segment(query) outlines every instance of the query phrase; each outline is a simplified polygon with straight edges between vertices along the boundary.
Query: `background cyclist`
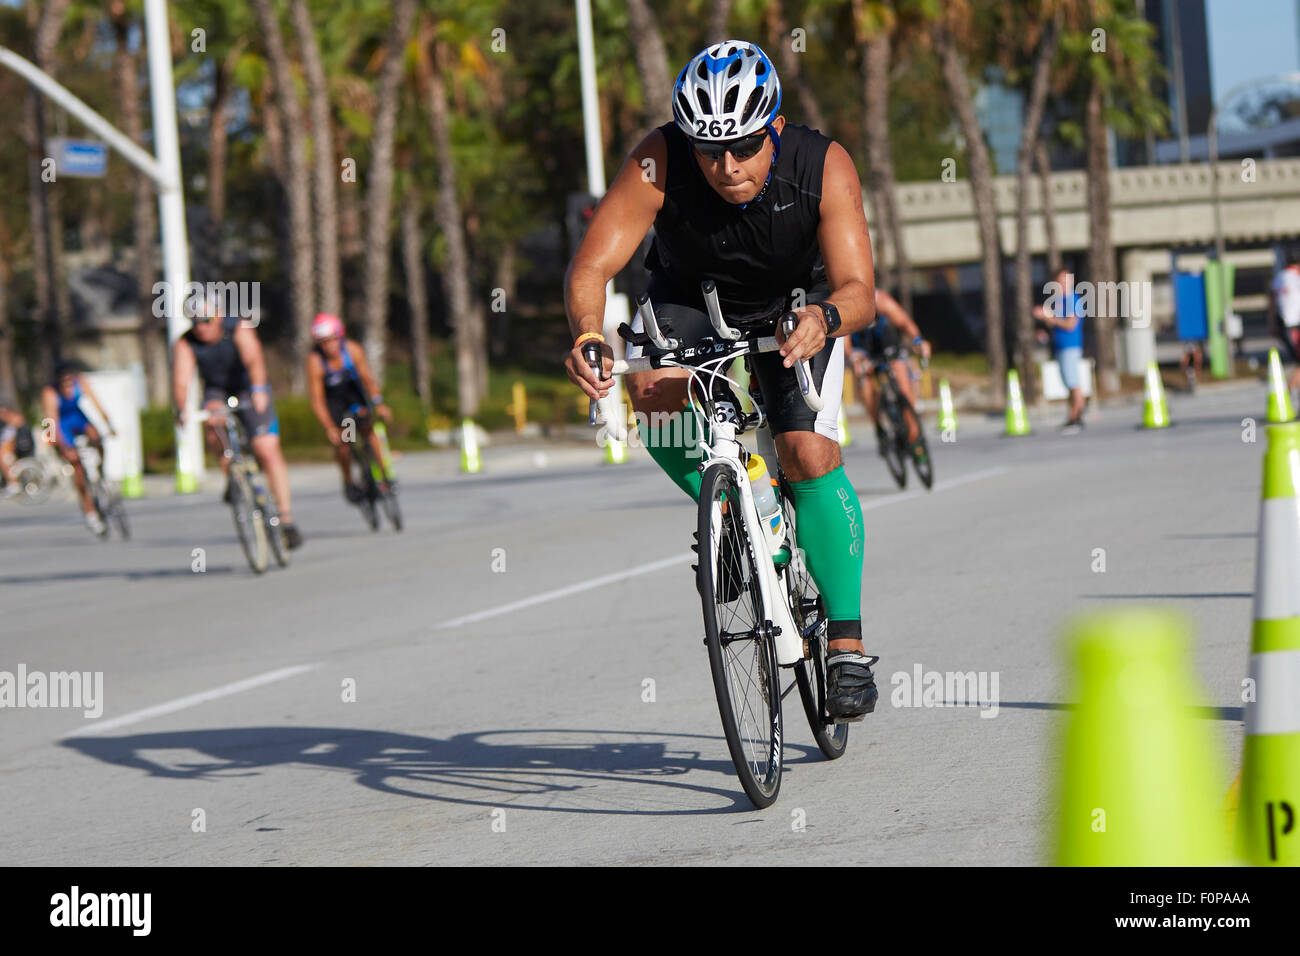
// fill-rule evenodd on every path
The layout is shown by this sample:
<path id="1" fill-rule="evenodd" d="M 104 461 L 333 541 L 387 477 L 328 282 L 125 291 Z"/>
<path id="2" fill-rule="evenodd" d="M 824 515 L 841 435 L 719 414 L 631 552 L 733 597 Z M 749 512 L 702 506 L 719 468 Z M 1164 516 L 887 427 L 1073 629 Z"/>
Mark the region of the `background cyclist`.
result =
<path id="1" fill-rule="evenodd" d="M 908 401 L 914 411 L 906 415 L 910 442 L 918 440 L 920 425 L 914 413 L 916 405 L 908 363 L 900 348 L 900 342 L 905 339 L 928 360 L 932 351 L 914 320 L 890 294 L 877 288 L 875 292 L 876 318 L 869 326 L 853 334 L 851 338 L 850 362 L 860 399 L 875 427 L 880 452 L 884 454 L 884 432 L 877 418 L 878 397 L 873 370 L 875 361 L 888 360 L 891 374 L 900 392 Z"/>
<path id="2" fill-rule="evenodd" d="M 608 376 L 612 354 L 606 345 L 604 373 L 598 382 L 582 356 L 582 345 L 602 338 L 606 283 L 625 266 L 653 225 L 656 234 L 648 256 L 649 292 L 656 312 L 685 343 L 713 333 L 701 300 L 700 281 L 715 279 L 724 316 L 734 326 L 769 328 L 798 301 L 798 325 L 779 351 L 751 357 L 751 368 L 761 390 L 780 461 L 792 485 L 799 541 L 828 611 L 828 712 L 843 719 L 858 719 L 874 710 L 877 694 L 869 658 L 863 653 L 860 603 L 864 540 L 859 499 L 842 466 L 837 439 L 844 364 L 843 337 L 867 324 L 874 315 L 872 258 L 858 173 L 845 149 L 813 129 L 788 124 L 780 113 L 781 85 L 770 59 L 754 44 L 728 39 L 692 57 L 673 89 L 674 120 L 650 132 L 635 149 L 597 208 L 566 275 L 566 306 L 575 343 L 565 362 L 569 376 L 589 397 L 603 397 L 614 382 Z M 681 369 L 662 369 L 626 377 L 629 394 L 637 411 L 681 414 L 686 406 L 688 375 Z M 699 458 L 652 427 L 642 441 L 661 468 L 694 499 L 700 494 Z M 826 405 L 821 413 L 810 412 L 800 396 L 792 365 L 807 358 Z"/>
<path id="3" fill-rule="evenodd" d="M 343 478 L 344 494 L 348 501 L 356 503 L 362 499 L 363 491 L 351 481 L 351 454 L 342 431 L 346 419 L 352 419 L 357 434 L 353 440 L 369 441 L 376 463 L 384 460 L 383 450 L 368 411 L 372 403 L 376 414 L 386 422 L 391 421 L 391 410 L 385 405 L 360 343 L 346 338 L 343 322 L 336 316 L 322 313 L 313 321 L 312 334 L 315 346 L 305 362 L 312 409 L 334 447 Z M 388 484 L 379 482 L 381 492 L 386 493 Z"/>
<path id="4" fill-rule="evenodd" d="M 80 374 L 80 366 L 75 362 L 61 361 L 56 366 L 52 382 L 44 387 L 42 394 L 43 413 L 45 418 L 55 423 L 54 434 L 56 450 L 74 469 L 74 479 L 88 527 L 97 534 L 103 534 L 104 524 L 96 510 L 87 479 L 75 442 L 77 436 L 84 435 L 103 460 L 102 437 L 97 429 L 89 420 L 82 406 L 82 398 L 89 399 L 111 435 L 115 434 L 106 412 L 89 385 Z"/>
<path id="5" fill-rule="evenodd" d="M 216 296 L 205 301 L 205 314 L 194 318 L 191 329 L 175 341 L 173 361 L 173 389 L 176 408 L 184 410 L 190 383 L 197 368 L 203 385 L 203 403 L 210 415 L 205 432 L 209 447 L 218 458 L 225 475 L 229 464 L 221 454 L 221 443 L 216 430 L 224 424 L 229 396 L 238 397 L 237 413 L 250 438 L 253 453 L 266 475 L 270 489 L 280 510 L 285 542 L 292 549 L 301 545 L 302 536 L 293 520 L 287 466 L 280 447 L 278 419 L 272 401 L 263 349 L 253 328 L 234 316 L 224 317 Z"/>

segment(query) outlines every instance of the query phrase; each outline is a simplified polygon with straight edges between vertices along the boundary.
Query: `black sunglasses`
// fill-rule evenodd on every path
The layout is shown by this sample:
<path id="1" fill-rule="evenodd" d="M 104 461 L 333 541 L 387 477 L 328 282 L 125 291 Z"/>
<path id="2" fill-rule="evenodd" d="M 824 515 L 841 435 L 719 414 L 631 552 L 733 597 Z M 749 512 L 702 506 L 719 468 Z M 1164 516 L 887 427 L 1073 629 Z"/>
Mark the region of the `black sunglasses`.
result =
<path id="1" fill-rule="evenodd" d="M 756 155 L 762 148 L 767 138 L 766 130 L 755 134 L 726 142 L 711 142 L 692 139 L 692 144 L 697 152 L 705 159 L 714 162 L 721 161 L 726 153 L 730 152 L 736 161 L 744 161 Z"/>

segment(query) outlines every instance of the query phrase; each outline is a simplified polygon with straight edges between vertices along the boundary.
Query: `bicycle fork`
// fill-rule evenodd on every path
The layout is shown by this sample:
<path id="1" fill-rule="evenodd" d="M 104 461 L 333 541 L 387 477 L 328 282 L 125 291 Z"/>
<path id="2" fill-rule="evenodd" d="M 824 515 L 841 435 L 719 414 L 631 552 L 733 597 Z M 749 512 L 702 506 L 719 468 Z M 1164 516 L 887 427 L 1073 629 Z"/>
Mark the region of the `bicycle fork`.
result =
<path id="1" fill-rule="evenodd" d="M 747 474 L 736 459 L 724 458 L 709 464 L 710 468 L 724 467 L 732 471 L 741 499 L 741 510 L 750 547 L 754 549 L 754 562 L 761 580 L 753 583 L 759 587 L 764 620 L 772 629 L 777 660 L 780 667 L 792 666 L 805 657 L 802 636 L 791 615 L 788 604 L 783 598 L 784 588 L 767 546 L 767 536 L 759 520 Z M 714 540 L 709 558 L 716 570 L 720 543 Z"/>

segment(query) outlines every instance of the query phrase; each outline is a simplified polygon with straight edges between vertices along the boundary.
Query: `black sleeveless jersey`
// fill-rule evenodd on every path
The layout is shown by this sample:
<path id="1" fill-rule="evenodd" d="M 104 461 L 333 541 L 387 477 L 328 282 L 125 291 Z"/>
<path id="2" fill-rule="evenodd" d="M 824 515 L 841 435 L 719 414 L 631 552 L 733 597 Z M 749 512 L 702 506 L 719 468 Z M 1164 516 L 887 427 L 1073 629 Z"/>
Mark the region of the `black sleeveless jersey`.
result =
<path id="1" fill-rule="evenodd" d="M 807 127 L 788 125 L 782 131 L 780 151 L 765 191 L 743 208 L 722 198 L 708 183 L 699 168 L 687 136 L 672 122 L 658 128 L 667 141 L 667 165 L 663 206 L 655 219 L 655 238 L 645 265 L 652 275 L 652 295 L 703 308 L 700 282 L 713 278 L 727 321 L 747 324 L 771 321 L 787 310 L 794 295 L 829 291 L 817 236 L 825 155 L 832 141 Z"/>
<path id="2" fill-rule="evenodd" d="M 184 335 L 194 353 L 197 366 L 206 390 L 211 391 L 223 390 L 229 396 L 248 392 L 251 386 L 251 380 L 233 339 L 233 334 L 241 320 L 236 316 L 222 318 L 223 336 L 213 344 L 201 341 L 191 329 Z"/>

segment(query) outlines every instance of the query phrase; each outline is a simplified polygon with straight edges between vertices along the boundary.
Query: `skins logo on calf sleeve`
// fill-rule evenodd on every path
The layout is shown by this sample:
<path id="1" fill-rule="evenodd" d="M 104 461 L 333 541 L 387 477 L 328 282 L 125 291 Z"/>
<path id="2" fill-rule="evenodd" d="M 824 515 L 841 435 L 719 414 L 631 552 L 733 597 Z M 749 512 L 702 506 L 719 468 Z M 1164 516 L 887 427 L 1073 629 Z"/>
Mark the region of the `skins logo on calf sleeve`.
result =
<path id="1" fill-rule="evenodd" d="M 862 553 L 862 544 L 857 519 L 857 508 L 850 502 L 849 492 L 840 487 L 836 492 L 843 508 L 849 520 L 849 529 L 853 540 L 850 546 L 850 555 L 856 557 Z"/>

